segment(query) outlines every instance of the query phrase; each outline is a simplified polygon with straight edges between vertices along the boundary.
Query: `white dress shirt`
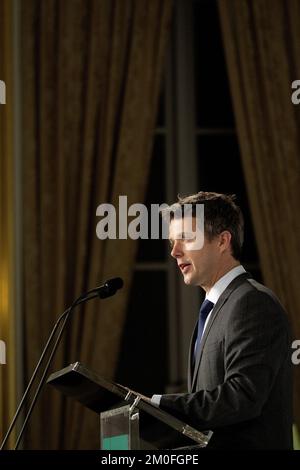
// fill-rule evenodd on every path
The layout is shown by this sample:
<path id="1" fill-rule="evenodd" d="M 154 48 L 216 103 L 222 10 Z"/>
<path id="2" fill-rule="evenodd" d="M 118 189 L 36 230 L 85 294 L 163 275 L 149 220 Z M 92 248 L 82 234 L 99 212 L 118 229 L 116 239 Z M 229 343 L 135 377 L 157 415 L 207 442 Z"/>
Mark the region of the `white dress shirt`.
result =
<path id="1" fill-rule="evenodd" d="M 204 298 L 210 301 L 215 305 L 221 295 L 232 281 L 238 276 L 246 272 L 243 266 L 239 265 L 232 269 L 228 272 L 216 282 L 208 293 Z M 208 315 L 204 325 L 203 334 L 207 324 L 211 315 L 213 308 Z"/>

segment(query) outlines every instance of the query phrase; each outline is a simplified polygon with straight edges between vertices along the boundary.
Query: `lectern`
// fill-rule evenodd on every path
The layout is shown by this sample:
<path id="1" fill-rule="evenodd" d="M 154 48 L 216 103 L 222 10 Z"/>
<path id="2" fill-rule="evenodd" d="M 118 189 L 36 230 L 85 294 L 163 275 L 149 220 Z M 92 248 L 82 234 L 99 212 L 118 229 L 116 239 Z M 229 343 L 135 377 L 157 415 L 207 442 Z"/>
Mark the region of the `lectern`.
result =
<path id="1" fill-rule="evenodd" d="M 77 362 L 53 374 L 48 378 L 47 383 L 52 385 L 65 395 L 78 401 L 88 408 L 94 411 L 100 415 L 100 449 L 119 450 L 162 449 L 205 448 L 212 436 L 212 431 L 202 432 L 197 430 L 145 400 L 142 395 L 119 384 L 105 379 L 88 369 L 81 362 Z"/>

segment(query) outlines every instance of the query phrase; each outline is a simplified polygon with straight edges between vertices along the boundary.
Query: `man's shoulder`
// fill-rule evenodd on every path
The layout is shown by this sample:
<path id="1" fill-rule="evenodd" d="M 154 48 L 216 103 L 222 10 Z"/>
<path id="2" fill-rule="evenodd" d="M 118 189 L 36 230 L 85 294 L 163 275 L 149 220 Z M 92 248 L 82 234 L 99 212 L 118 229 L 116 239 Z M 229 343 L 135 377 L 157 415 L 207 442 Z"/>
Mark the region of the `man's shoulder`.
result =
<path id="1" fill-rule="evenodd" d="M 248 293 L 250 292 L 255 293 L 259 295 L 268 295 L 276 297 L 276 296 L 272 290 L 263 284 L 255 280 L 249 272 L 245 271 L 244 273 L 240 274 L 234 278 L 228 286 L 226 290 L 231 291 L 236 291 Z"/>
<path id="2" fill-rule="evenodd" d="M 233 302 L 237 302 L 240 306 L 242 304 L 245 306 L 257 305 L 261 304 L 266 309 L 270 308 L 271 310 L 283 313 L 284 312 L 284 308 L 275 293 L 268 287 L 249 276 L 244 279 L 233 291 L 231 296 L 230 296 Z"/>
<path id="3" fill-rule="evenodd" d="M 261 283 L 257 281 L 249 275 L 249 276 L 244 278 L 243 282 L 241 283 L 239 287 L 240 287 L 239 291 L 240 295 L 251 296 L 249 297 L 256 296 L 262 299 L 270 298 L 272 300 L 280 303 L 279 299 L 278 298 L 274 292 L 268 287 Z"/>

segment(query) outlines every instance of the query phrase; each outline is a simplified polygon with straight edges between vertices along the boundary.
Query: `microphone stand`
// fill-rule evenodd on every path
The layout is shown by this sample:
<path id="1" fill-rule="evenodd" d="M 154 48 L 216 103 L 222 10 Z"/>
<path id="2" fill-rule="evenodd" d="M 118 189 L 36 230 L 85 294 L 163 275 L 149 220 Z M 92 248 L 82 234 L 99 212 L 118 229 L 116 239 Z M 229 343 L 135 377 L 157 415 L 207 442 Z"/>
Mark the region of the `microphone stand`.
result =
<path id="1" fill-rule="evenodd" d="M 24 423 L 16 441 L 15 450 L 17 449 L 27 423 L 42 387 L 46 375 L 61 338 L 63 332 L 70 314 L 75 307 L 86 301 L 100 296 L 99 293 L 99 288 L 92 290 L 76 299 L 70 307 L 62 313 L 55 324 L 35 369 L 12 421 L 0 447 L 0 451 L 3 449 L 9 437 L 18 417 L 33 383 L 36 377 L 41 364 L 42 363 L 47 352 L 50 344 L 62 320 L 64 321 L 51 352 L 43 374 L 39 383 L 30 407 L 25 418 Z"/>

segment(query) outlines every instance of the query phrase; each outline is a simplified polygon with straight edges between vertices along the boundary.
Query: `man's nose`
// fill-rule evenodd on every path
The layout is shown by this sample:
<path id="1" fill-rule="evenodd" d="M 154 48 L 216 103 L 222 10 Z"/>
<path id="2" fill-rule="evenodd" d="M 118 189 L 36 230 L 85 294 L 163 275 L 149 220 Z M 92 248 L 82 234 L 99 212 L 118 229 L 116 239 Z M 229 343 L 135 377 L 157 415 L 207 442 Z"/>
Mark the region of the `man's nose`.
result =
<path id="1" fill-rule="evenodd" d="M 182 256 L 183 252 L 182 247 L 180 241 L 181 240 L 175 240 L 171 251 L 171 256 L 175 258 Z"/>

